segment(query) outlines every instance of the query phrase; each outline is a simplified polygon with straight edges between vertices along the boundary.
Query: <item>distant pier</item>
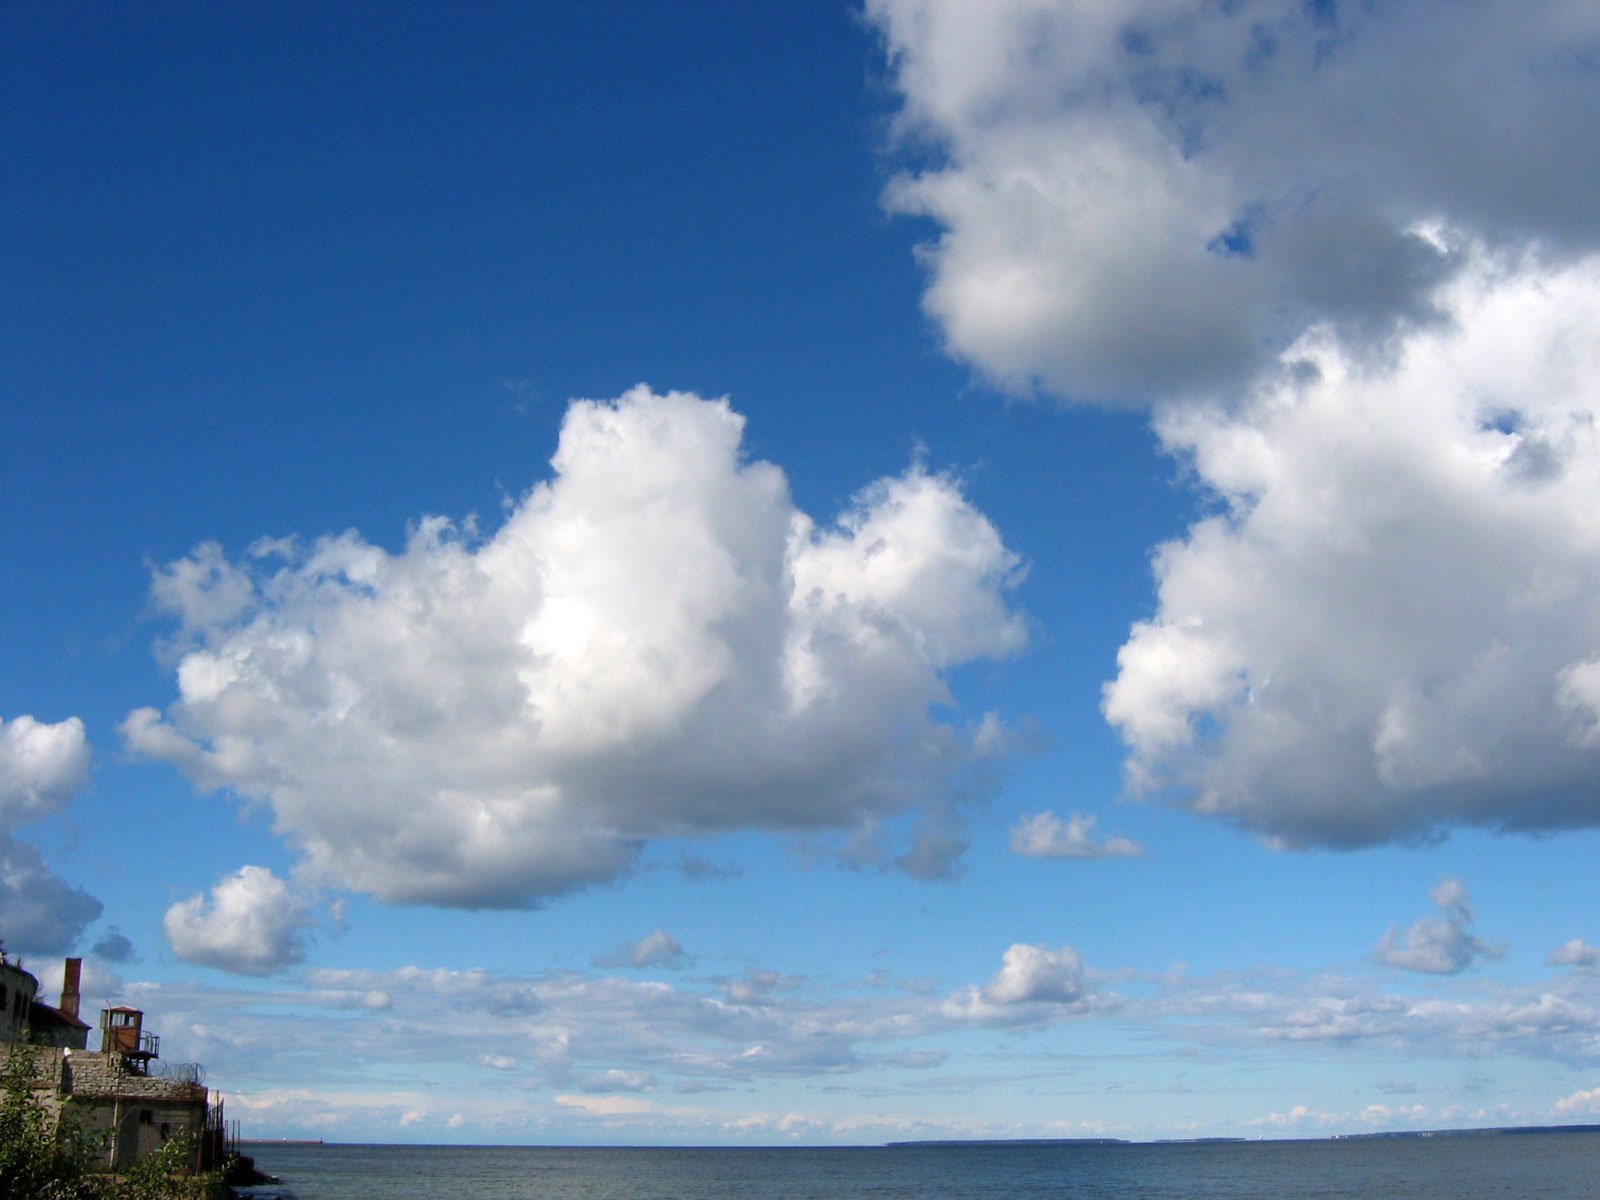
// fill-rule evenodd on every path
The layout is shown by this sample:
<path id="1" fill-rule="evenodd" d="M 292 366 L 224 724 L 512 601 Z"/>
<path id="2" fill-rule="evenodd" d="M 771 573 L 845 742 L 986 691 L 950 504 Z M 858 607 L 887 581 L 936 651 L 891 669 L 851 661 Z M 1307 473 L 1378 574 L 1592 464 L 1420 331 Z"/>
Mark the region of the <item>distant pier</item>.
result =
<path id="1" fill-rule="evenodd" d="M 247 1146 L 319 1146 L 324 1144 L 324 1140 L 320 1138 L 310 1139 L 295 1139 L 283 1138 L 279 1139 L 267 1138 L 244 1138 L 239 1140 L 239 1144 Z"/>

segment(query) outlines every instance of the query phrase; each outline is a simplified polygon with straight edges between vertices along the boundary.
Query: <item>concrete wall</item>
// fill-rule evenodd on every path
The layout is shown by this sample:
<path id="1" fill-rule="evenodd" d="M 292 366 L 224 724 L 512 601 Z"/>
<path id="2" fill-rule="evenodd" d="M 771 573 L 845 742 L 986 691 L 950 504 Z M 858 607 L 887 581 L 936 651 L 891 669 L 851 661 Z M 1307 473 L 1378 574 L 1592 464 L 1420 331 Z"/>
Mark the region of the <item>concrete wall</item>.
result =
<path id="1" fill-rule="evenodd" d="M 103 1166 L 115 1170 L 125 1169 L 177 1136 L 188 1134 L 196 1146 L 204 1127 L 205 1102 L 181 1102 L 119 1097 L 72 1097 L 69 1111 L 81 1130 L 104 1148 Z"/>
<path id="2" fill-rule="evenodd" d="M 205 1086 L 131 1073 L 122 1068 L 118 1056 L 48 1047 L 0 1046 L 0 1060 L 13 1053 L 31 1055 L 36 1066 L 35 1088 L 41 1102 L 60 1119 L 63 1115 L 102 1148 L 100 1164 L 111 1169 L 125 1169 L 172 1138 L 187 1133 L 198 1142 L 204 1129 L 209 1095 Z"/>

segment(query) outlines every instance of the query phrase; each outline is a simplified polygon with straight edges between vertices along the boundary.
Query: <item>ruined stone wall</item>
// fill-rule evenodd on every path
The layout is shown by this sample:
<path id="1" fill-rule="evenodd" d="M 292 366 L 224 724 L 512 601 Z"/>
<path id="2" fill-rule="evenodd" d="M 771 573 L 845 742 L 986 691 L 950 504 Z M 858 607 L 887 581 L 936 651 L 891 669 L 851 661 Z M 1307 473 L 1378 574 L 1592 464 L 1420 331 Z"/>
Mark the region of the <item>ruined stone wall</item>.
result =
<path id="1" fill-rule="evenodd" d="M 198 1140 L 204 1129 L 208 1095 L 205 1086 L 133 1073 L 123 1067 L 120 1056 L 23 1045 L 0 1046 L 0 1058 L 16 1053 L 31 1055 L 35 1064 L 34 1086 L 42 1102 L 58 1121 L 64 1116 L 99 1147 L 99 1164 L 112 1169 L 125 1169 L 172 1138 L 185 1133 Z"/>

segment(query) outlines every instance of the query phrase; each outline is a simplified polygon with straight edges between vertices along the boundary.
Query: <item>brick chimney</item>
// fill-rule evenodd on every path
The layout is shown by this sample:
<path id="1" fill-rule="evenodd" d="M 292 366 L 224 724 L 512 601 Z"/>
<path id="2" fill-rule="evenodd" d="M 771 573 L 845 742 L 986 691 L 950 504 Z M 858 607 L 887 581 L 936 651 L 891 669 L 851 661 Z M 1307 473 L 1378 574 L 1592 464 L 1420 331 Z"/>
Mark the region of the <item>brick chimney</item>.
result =
<path id="1" fill-rule="evenodd" d="M 81 958 L 72 957 L 64 959 L 63 982 L 59 1008 L 66 1016 L 76 1019 L 79 1015 L 80 1002 Z"/>

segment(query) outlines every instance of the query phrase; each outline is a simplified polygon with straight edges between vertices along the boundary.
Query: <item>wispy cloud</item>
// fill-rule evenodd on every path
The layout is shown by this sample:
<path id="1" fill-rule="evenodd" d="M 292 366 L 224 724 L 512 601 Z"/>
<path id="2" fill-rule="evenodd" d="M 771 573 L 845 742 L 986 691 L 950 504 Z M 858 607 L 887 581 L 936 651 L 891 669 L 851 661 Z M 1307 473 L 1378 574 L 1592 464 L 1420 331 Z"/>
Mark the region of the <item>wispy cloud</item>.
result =
<path id="1" fill-rule="evenodd" d="M 1444 878 L 1428 893 L 1440 911 L 1438 916 L 1418 920 L 1401 933 L 1391 926 L 1372 953 L 1375 961 L 1385 965 L 1423 973 L 1443 975 L 1460 973 L 1479 958 L 1495 959 L 1502 956 L 1503 950 L 1476 937 L 1470 930 L 1475 918 L 1465 890 L 1458 879 Z"/>
<path id="2" fill-rule="evenodd" d="M 1026 857 L 1066 859 L 1094 859 L 1141 856 L 1145 853 L 1143 846 L 1125 837 L 1111 836 L 1099 841 L 1093 838 L 1098 816 L 1072 813 L 1064 822 L 1052 812 L 1047 811 L 1034 815 L 1023 814 L 1011 831 L 1010 844 L 1013 852 Z"/>

